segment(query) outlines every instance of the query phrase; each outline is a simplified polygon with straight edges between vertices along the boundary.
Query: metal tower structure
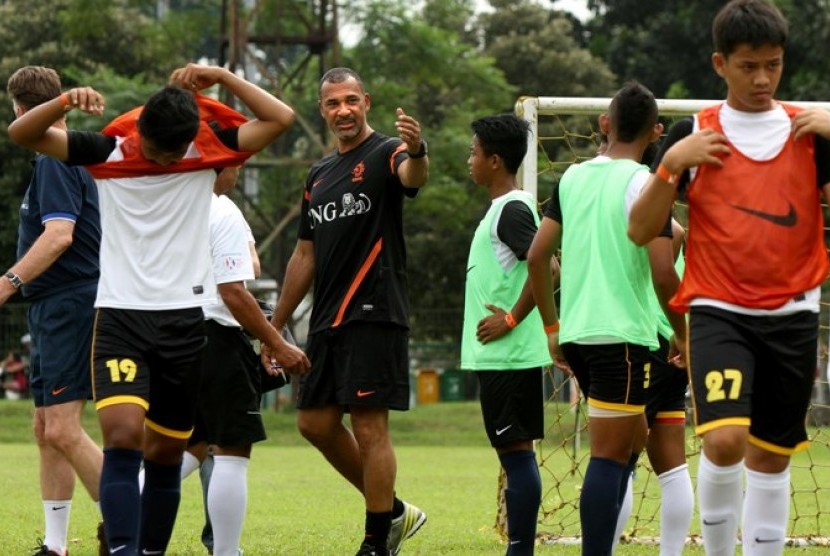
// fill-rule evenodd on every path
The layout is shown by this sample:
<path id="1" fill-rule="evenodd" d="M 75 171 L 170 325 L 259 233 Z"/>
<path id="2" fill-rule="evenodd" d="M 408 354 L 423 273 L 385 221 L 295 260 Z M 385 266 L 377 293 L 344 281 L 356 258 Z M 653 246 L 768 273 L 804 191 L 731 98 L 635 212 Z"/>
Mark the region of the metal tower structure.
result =
<path id="1" fill-rule="evenodd" d="M 233 71 L 241 71 L 248 77 L 255 73 L 289 104 L 295 95 L 299 95 L 303 83 L 313 71 L 315 83 L 331 65 L 340 65 L 340 44 L 338 38 L 338 6 L 335 0 L 222 0 L 222 12 L 220 26 L 219 64 L 228 66 Z M 327 131 L 324 124 L 314 126 L 298 114 L 298 123 L 316 146 L 323 152 Z M 263 18 L 270 18 L 266 26 Z"/>

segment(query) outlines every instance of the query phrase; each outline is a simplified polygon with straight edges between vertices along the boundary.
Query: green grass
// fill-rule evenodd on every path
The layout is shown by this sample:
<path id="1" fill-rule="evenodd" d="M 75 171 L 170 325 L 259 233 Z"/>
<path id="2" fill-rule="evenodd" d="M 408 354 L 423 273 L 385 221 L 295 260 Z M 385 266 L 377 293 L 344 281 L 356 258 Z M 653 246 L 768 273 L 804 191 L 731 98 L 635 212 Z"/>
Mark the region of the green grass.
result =
<path id="1" fill-rule="evenodd" d="M 404 554 L 492 556 L 504 554 L 505 549 L 494 528 L 496 510 L 498 462 L 482 431 L 478 404 L 465 402 L 418 407 L 407 413 L 393 413 L 393 427 L 398 459 L 398 493 L 427 511 L 430 519 L 421 532 L 405 544 Z M 320 455 L 300 438 L 294 426 L 294 413 L 267 412 L 266 418 L 270 439 L 255 447 L 249 474 L 249 506 L 242 543 L 247 555 L 341 555 L 354 553 L 362 532 L 363 510 L 361 497 L 329 467 Z M 42 533 L 42 508 L 39 500 L 37 450 L 30 436 L 30 403 L 1 401 L 0 412 L 0 483 L 3 487 L 0 508 L 0 555 L 25 553 Z M 193 477 L 184 482 L 182 504 L 168 555 L 206 554 L 197 540 L 202 522 L 202 503 L 198 480 Z M 71 556 L 94 555 L 97 511 L 78 483 L 70 528 Z M 550 545 L 537 547 L 537 554 L 578 555 L 579 546 Z M 635 556 L 657 554 L 654 546 L 622 545 L 616 554 Z M 826 548 L 787 548 L 786 554 L 826 554 Z M 100 437 L 93 412 L 87 409 L 85 421 L 94 438 Z M 690 547 L 685 554 L 704 554 L 700 547 Z"/>

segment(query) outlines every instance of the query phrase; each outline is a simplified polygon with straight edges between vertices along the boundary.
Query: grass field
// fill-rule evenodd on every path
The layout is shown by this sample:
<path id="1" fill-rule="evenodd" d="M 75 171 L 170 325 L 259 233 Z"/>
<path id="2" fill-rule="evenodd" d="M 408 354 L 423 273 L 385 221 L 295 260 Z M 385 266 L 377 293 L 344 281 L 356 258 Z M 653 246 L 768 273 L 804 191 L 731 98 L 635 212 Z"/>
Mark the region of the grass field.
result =
<path id="1" fill-rule="evenodd" d="M 420 533 L 404 545 L 403 554 L 493 556 L 504 554 L 505 548 L 495 531 L 497 460 L 482 431 L 478 406 L 474 401 L 418 407 L 407 413 L 393 414 L 393 427 L 398 457 L 398 494 L 424 508 L 430 519 Z M 268 412 L 265 419 L 270 438 L 255 448 L 249 475 L 249 507 L 242 543 L 246 556 L 269 555 L 349 555 L 354 553 L 362 533 L 363 511 L 361 497 L 334 473 L 315 450 L 306 445 L 295 430 L 293 413 Z M 39 501 L 37 451 L 30 437 L 30 403 L 0 400 L 0 483 L 3 487 L 0 508 L 0 555 L 29 554 L 42 530 L 42 507 Z M 198 538 L 202 522 L 202 505 L 198 480 L 193 476 L 184 483 L 182 504 L 168 555 L 205 555 Z M 96 509 L 78 483 L 70 530 L 72 556 L 95 555 L 95 527 L 99 518 Z M 545 545 L 537 548 L 537 554 L 578 555 L 579 546 Z M 618 551 L 620 556 L 657 554 L 656 546 L 622 545 Z M 827 548 L 788 548 L 785 554 L 827 554 Z M 86 410 L 85 421 L 94 438 L 100 439 L 93 411 Z M 703 554 L 701 547 L 688 547 L 687 554 Z"/>

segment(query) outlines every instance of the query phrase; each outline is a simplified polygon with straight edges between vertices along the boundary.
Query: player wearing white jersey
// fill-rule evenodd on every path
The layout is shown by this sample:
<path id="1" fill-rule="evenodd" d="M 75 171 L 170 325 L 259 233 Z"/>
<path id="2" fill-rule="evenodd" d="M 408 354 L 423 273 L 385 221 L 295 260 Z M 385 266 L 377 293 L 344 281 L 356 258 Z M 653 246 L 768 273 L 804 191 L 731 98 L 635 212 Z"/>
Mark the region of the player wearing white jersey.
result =
<path id="1" fill-rule="evenodd" d="M 102 134 L 70 132 L 49 127 L 73 107 L 100 116 L 104 105 L 104 97 L 89 87 L 75 88 L 23 115 L 8 130 L 13 141 L 72 164 L 86 165 L 97 181 L 101 194 L 103 235 L 101 257 L 102 278 L 92 355 L 94 394 L 104 441 L 104 463 L 101 481 L 101 504 L 109 550 L 123 554 L 163 554 L 169 541 L 179 504 L 181 458 L 193 425 L 200 356 L 205 342 L 202 305 L 212 298 L 207 244 L 209 206 L 215 175 L 213 168 L 238 164 L 273 141 L 293 123 L 293 110 L 265 91 L 222 68 L 190 64 L 173 72 L 170 85 L 153 94 L 144 106 L 113 121 Z M 193 92 L 218 84 L 234 94 L 255 116 L 250 121 L 230 109 Z M 288 370 L 300 370 L 309 364 L 301 351 L 283 342 L 271 354 Z M 146 472 L 145 487 L 139 495 L 137 475 L 143 457 Z M 218 122 L 221 131 L 212 130 L 211 122 Z"/>

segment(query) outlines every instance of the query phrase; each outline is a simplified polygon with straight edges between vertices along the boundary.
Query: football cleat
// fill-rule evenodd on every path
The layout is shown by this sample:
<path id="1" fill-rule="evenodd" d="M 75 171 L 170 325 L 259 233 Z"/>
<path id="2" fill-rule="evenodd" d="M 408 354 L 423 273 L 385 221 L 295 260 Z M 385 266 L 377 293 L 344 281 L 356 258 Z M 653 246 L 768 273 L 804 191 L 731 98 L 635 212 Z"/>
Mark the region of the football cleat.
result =
<path id="1" fill-rule="evenodd" d="M 65 549 L 60 552 L 50 549 L 46 544 L 41 544 L 42 542 L 39 538 L 37 543 L 41 546 L 37 546 L 34 550 L 33 556 L 68 556 L 68 551 Z"/>
<path id="2" fill-rule="evenodd" d="M 390 530 L 387 540 L 387 544 L 391 555 L 397 555 L 400 553 L 403 542 L 413 536 L 423 525 L 427 521 L 427 516 L 425 512 L 413 505 L 403 501 L 404 506 L 404 510 L 402 514 L 396 518 L 392 519 Z"/>

